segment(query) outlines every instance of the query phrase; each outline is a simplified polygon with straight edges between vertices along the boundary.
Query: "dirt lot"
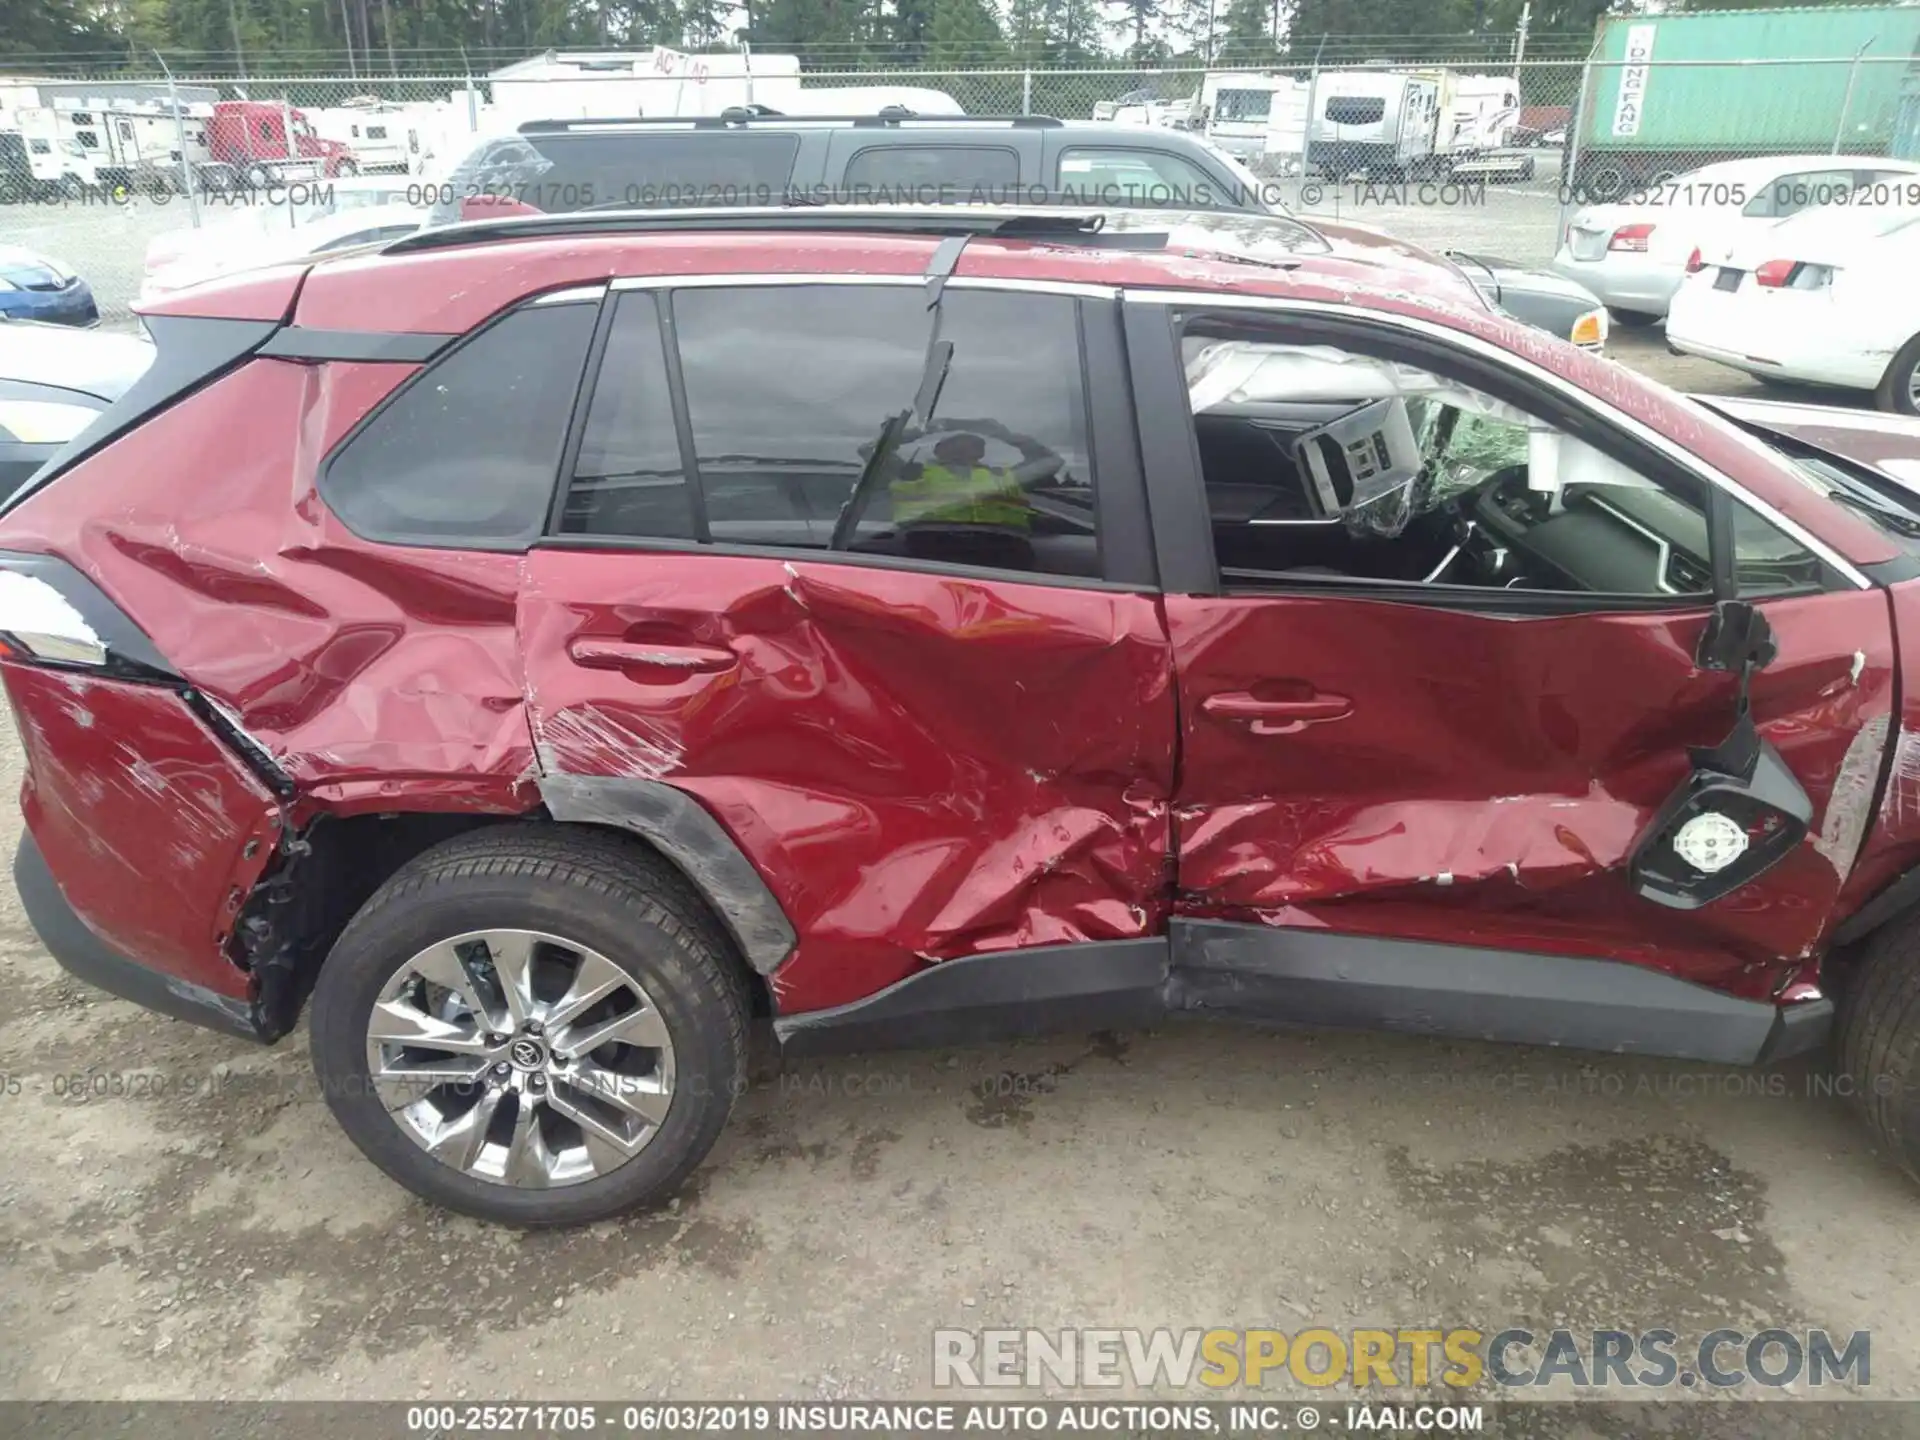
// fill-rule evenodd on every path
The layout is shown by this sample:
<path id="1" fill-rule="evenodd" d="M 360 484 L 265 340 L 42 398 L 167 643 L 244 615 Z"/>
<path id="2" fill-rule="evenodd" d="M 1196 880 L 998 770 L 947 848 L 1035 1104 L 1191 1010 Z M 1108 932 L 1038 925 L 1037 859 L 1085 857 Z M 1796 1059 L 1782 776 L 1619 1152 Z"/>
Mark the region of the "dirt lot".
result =
<path id="1" fill-rule="evenodd" d="M 929 1392 L 936 1326 L 1473 1326 L 1872 1329 L 1872 1394 L 1920 1398 L 1920 1255 L 1910 1243 L 1920 1194 L 1869 1151 L 1860 1129 L 1797 1068 L 1771 1075 L 1466 1044 L 1196 1027 L 778 1070 L 769 1059 L 712 1159 L 670 1209 L 575 1233 L 526 1236 L 449 1218 L 413 1201 L 364 1163 L 335 1128 L 311 1082 L 303 1036 L 268 1052 L 133 1009 L 66 978 L 44 955 L 7 884 L 0 889 L 0 1096 L 13 1138 L 0 1184 L 0 1393 L 10 1397 L 884 1397 Z M 1687 387 L 1729 377 L 1630 334 L 1619 353 Z M 21 755 L 9 725 L 0 737 L 0 794 L 17 790 Z M 20 820 L 10 800 L 0 806 L 0 850 L 11 855 Z"/>

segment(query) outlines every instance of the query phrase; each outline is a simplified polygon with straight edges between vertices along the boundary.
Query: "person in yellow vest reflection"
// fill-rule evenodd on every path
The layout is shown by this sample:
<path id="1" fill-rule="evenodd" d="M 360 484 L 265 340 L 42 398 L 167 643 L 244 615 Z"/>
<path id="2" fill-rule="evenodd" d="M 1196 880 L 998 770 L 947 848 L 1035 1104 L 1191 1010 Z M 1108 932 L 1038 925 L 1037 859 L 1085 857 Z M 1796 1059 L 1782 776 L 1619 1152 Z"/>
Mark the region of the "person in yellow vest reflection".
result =
<path id="1" fill-rule="evenodd" d="M 953 431 L 939 438 L 926 462 L 906 465 L 890 485 L 893 520 L 909 554 L 920 557 L 1011 568 L 1030 568 L 1033 508 L 1013 470 L 985 464 L 986 439 L 971 431 Z"/>

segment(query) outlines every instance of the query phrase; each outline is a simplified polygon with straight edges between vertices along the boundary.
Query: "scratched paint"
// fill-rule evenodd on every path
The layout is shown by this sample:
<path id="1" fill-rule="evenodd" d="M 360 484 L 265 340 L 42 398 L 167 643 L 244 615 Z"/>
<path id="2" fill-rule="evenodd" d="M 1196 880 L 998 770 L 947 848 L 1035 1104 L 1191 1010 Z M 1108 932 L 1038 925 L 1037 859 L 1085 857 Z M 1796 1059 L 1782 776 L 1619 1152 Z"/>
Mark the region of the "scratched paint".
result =
<path id="1" fill-rule="evenodd" d="M 1819 827 L 1811 839 L 1816 850 L 1832 865 L 1843 880 L 1851 871 L 1874 808 L 1891 715 L 1875 715 L 1858 729 L 1844 756 Z M 1894 769 L 1897 775 L 1900 764 L 1896 747 Z"/>

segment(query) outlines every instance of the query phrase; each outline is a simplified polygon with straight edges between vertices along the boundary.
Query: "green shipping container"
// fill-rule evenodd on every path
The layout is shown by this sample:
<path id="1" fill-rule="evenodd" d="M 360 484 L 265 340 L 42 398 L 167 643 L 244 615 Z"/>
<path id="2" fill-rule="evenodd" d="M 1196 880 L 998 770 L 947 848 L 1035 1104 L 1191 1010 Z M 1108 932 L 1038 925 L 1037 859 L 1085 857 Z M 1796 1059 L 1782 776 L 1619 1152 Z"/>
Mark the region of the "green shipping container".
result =
<path id="1" fill-rule="evenodd" d="M 1903 88 L 1920 43 L 1920 3 L 1889 6 L 1843 6 L 1614 17 L 1602 20 L 1587 91 L 1583 143 L 1596 151 L 1681 153 L 1698 156 L 1701 164 L 1718 157 L 1797 152 L 1845 152 L 1886 154 L 1899 124 Z"/>

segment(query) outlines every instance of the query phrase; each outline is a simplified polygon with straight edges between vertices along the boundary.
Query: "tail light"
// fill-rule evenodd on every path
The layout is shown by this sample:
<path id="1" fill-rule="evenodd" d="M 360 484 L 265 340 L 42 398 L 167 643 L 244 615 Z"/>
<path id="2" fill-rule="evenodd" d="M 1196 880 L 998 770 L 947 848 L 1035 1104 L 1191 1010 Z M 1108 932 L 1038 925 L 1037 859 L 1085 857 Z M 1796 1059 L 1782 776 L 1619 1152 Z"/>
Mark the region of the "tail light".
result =
<path id="1" fill-rule="evenodd" d="M 1768 288 L 1791 288 L 1799 290 L 1816 290 L 1828 287 L 1832 282 L 1834 271 L 1832 267 L 1784 259 L 1775 259 L 1761 263 L 1753 272 L 1756 285 Z"/>
<path id="2" fill-rule="evenodd" d="M 1615 229 L 1608 243 L 1608 250 L 1613 251 L 1643 253 L 1648 250 L 1648 240 L 1656 227 L 1651 223 L 1640 223 Z"/>
<path id="3" fill-rule="evenodd" d="M 1691 252 L 1686 263 L 1686 273 L 1693 274 L 1704 268 L 1704 262 L 1700 248 L 1696 246 Z"/>

